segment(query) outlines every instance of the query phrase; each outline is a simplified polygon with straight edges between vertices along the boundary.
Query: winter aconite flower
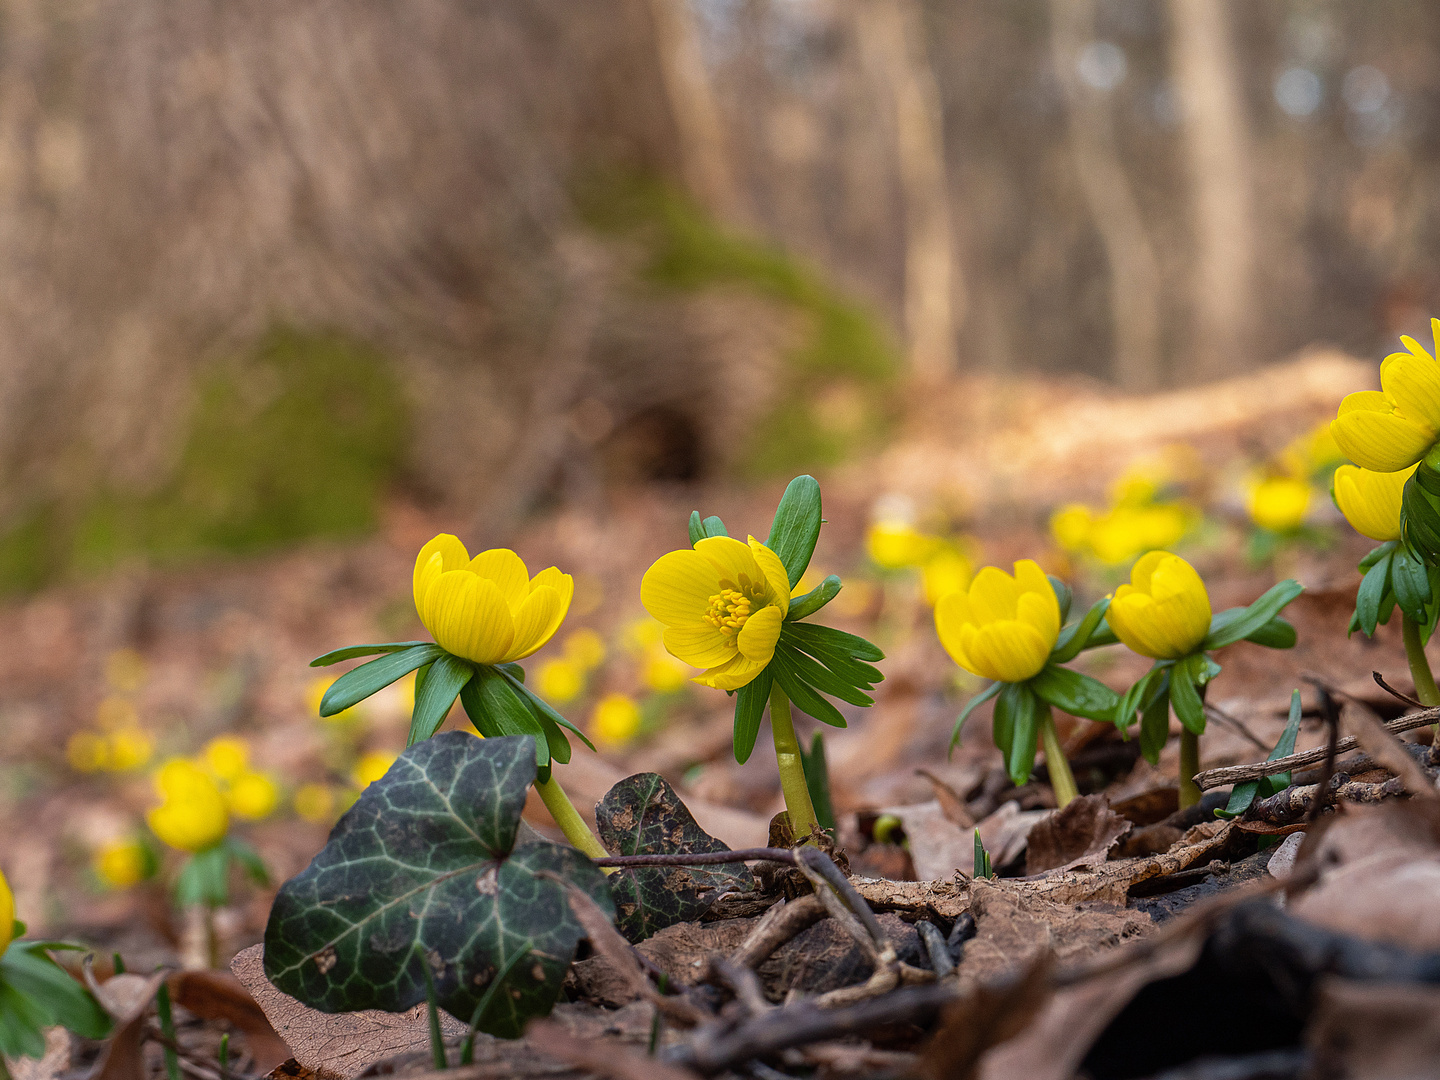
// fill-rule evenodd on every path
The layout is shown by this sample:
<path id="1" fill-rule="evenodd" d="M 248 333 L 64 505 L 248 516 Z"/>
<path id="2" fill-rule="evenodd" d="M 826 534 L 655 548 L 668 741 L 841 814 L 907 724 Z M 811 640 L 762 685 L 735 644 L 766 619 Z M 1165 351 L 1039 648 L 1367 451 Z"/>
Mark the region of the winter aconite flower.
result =
<path id="1" fill-rule="evenodd" d="M 639 706 L 631 697 L 618 693 L 607 694 L 597 703 L 591 721 L 591 729 L 597 742 L 614 747 L 622 746 L 634 739 L 640 730 L 642 715 Z"/>
<path id="2" fill-rule="evenodd" d="M 1385 542 L 1399 539 L 1402 496 L 1405 483 L 1414 473 L 1418 465 L 1396 472 L 1377 472 L 1347 464 L 1336 469 L 1333 480 L 1333 498 L 1340 511 L 1358 532 L 1374 540 Z"/>
<path id="3" fill-rule="evenodd" d="M 4 951 L 9 945 L 14 936 L 15 908 L 13 893 L 4 874 L 0 871 L 0 952 Z"/>
<path id="4" fill-rule="evenodd" d="M 1014 563 L 1014 577 L 995 567 L 986 567 L 977 574 L 967 591 L 958 591 L 942 598 L 935 608 L 936 628 L 942 644 L 958 665 L 981 677 L 1007 683 L 1019 683 L 1037 674 L 1045 665 L 1056 643 L 1061 626 L 1061 611 L 1054 590 L 1042 569 L 1031 559 Z"/>
<path id="5" fill-rule="evenodd" d="M 279 804 L 279 790 L 273 779 L 264 773 L 248 769 L 231 779 L 226 794 L 227 805 L 231 813 L 244 820 L 255 821 L 269 817 Z"/>
<path id="6" fill-rule="evenodd" d="M 357 786 L 363 789 L 383 777 L 397 759 L 398 755 L 383 751 L 371 751 L 361 756 L 352 772 L 352 779 Z"/>
<path id="7" fill-rule="evenodd" d="M 153 874 L 155 859 L 149 848 L 136 838 L 129 837 L 111 841 L 95 852 L 92 864 L 96 876 L 107 888 L 118 891 L 130 888 Z"/>
<path id="8" fill-rule="evenodd" d="M 1303 524 L 1311 498 L 1311 488 L 1307 482 L 1287 476 L 1273 476 L 1259 481 L 1250 487 L 1247 499 L 1247 510 L 1253 522 L 1261 528 L 1278 533 L 1295 532 Z"/>
<path id="9" fill-rule="evenodd" d="M 546 644 L 562 624 L 573 595 L 573 579 L 552 566 L 531 578 L 523 561 L 510 549 L 491 549 L 471 558 L 461 540 L 450 534 L 440 534 L 425 545 L 417 557 L 413 578 L 414 601 L 421 621 L 441 648 L 472 663 L 491 665 L 524 659 Z"/>
<path id="10" fill-rule="evenodd" d="M 1440 436 L 1440 364 L 1415 340 L 1407 336 L 1401 338 L 1408 351 L 1389 355 L 1381 366 L 1381 390 L 1352 393 L 1343 400 L 1330 429 L 1339 447 L 1357 465 L 1378 472 L 1396 472 L 1420 461 Z M 1432 320 L 1432 329 L 1440 334 L 1440 320 Z"/>
<path id="11" fill-rule="evenodd" d="M 692 549 L 673 551 L 661 557 L 646 572 L 641 583 L 641 600 L 646 609 L 666 627 L 663 638 L 667 651 L 690 665 L 707 669 L 693 681 L 719 689 L 736 690 L 751 682 L 771 662 L 791 598 L 786 568 L 772 550 L 750 536 L 747 544 L 725 535 L 699 539 Z"/>
<path id="12" fill-rule="evenodd" d="M 189 760 L 176 759 L 167 762 L 155 776 L 155 790 L 162 799 L 162 805 L 150 811 L 147 820 L 153 832 L 168 846 L 193 853 L 204 851 L 217 845 L 224 839 L 228 828 L 228 815 L 224 799 L 216 783 L 204 769 Z"/>
<path id="13" fill-rule="evenodd" d="M 1107 618 L 1116 636 L 1136 653 L 1156 659 L 1179 659 L 1196 651 L 1209 633 L 1212 611 L 1204 582 L 1190 564 L 1178 556 L 1162 551 L 1152 551 L 1140 559 L 1132 569 L 1130 583 L 1122 585 L 1116 590 Z"/>

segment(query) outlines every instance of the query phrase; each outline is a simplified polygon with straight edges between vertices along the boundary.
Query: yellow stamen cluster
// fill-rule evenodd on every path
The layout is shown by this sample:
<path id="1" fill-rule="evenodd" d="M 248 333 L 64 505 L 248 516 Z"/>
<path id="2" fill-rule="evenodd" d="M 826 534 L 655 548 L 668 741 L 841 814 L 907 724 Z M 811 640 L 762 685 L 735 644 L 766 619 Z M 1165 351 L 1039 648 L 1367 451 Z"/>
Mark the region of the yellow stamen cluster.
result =
<path id="1" fill-rule="evenodd" d="M 725 588 L 720 592 L 709 597 L 709 605 L 703 619 L 731 638 L 737 635 L 752 613 L 752 599 L 737 589 Z"/>

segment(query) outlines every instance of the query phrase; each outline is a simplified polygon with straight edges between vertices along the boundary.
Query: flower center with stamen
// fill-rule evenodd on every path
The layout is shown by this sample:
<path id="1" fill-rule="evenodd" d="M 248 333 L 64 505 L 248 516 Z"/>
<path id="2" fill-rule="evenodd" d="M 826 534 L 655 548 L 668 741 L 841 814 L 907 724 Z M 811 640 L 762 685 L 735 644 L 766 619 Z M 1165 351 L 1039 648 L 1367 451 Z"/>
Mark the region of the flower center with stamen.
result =
<path id="1" fill-rule="evenodd" d="M 751 598 L 738 590 L 724 589 L 709 598 L 709 606 L 704 616 L 706 620 L 727 636 L 736 636 L 752 613 L 753 605 Z"/>

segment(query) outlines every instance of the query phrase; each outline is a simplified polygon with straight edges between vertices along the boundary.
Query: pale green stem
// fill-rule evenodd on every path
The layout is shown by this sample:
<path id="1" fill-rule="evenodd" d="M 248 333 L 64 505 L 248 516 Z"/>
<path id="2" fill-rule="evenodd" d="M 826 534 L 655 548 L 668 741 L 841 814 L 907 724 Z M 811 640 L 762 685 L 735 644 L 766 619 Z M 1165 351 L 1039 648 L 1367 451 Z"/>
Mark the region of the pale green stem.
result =
<path id="1" fill-rule="evenodd" d="M 1040 716 L 1040 733 L 1051 784 L 1058 806 L 1062 808 L 1078 796 L 1078 788 L 1060 742 L 1050 707 L 1043 704 Z"/>
<path id="2" fill-rule="evenodd" d="M 1192 777 L 1200 771 L 1199 736 L 1183 726 L 1180 737 L 1179 790 L 1179 807 L 1183 809 L 1196 805 L 1201 801 L 1202 793 Z"/>
<path id="3" fill-rule="evenodd" d="M 1420 633 L 1420 626 L 1402 614 L 1402 636 L 1405 650 L 1416 692 L 1417 699 L 1427 707 L 1440 707 L 1440 690 L 1437 685 L 1426 656 Z"/>
<path id="4" fill-rule="evenodd" d="M 812 833 L 812 826 L 819 826 L 806 781 L 801 750 L 793 725 L 789 699 L 776 681 L 770 693 L 770 718 L 778 769 L 787 810 L 794 835 L 799 840 L 807 842 Z"/>
<path id="5" fill-rule="evenodd" d="M 573 805 L 555 776 L 552 767 L 551 778 L 543 783 L 537 779 L 535 786 L 552 817 L 570 843 L 591 858 L 607 858 L 610 854 L 600 843 Z M 603 868 L 606 874 L 615 873 L 614 868 Z"/>

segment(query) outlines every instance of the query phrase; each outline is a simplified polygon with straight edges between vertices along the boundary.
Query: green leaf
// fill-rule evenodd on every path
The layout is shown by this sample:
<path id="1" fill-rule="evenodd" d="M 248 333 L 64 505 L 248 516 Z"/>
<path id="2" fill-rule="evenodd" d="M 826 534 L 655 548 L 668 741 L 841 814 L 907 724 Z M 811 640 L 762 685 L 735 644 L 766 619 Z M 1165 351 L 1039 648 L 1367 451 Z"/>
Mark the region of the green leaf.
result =
<path id="1" fill-rule="evenodd" d="M 756 678 L 736 691 L 735 700 L 733 750 L 737 763 L 744 764 L 752 753 L 773 683 L 773 677 L 768 665 Z"/>
<path id="2" fill-rule="evenodd" d="M 231 854 L 223 840 L 220 844 L 190 856 L 177 876 L 174 889 L 176 904 L 181 909 L 202 904 L 213 907 L 225 904 L 229 897 L 228 883 Z"/>
<path id="3" fill-rule="evenodd" d="M 1390 555 L 1398 545 L 1398 541 L 1387 541 L 1373 549 L 1357 564 L 1357 568 L 1362 574 L 1366 572 L 1382 559 Z"/>
<path id="4" fill-rule="evenodd" d="M 778 556 L 785 567 L 791 588 L 799 582 L 810 562 L 822 524 L 820 485 L 812 476 L 802 475 L 791 481 L 778 504 L 766 545 Z"/>
<path id="5" fill-rule="evenodd" d="M 1042 700 L 1073 715 L 1104 722 L 1112 721 L 1120 700 L 1119 696 L 1107 686 L 1090 677 L 1052 662 L 1047 664 L 1038 674 L 1029 680 L 1030 689 Z"/>
<path id="6" fill-rule="evenodd" d="M 1287 579 L 1274 585 L 1255 601 L 1246 607 L 1227 610 L 1214 617 L 1208 634 L 1202 646 L 1203 650 L 1216 649 L 1243 639 L 1262 627 L 1272 619 L 1303 591 L 1303 587 L 1296 581 Z"/>
<path id="7" fill-rule="evenodd" d="M 818 691 L 838 698 L 850 704 L 863 707 L 873 704 L 873 698 L 816 660 L 782 641 L 776 645 L 776 655 L 783 655 L 786 662 L 799 678 Z"/>
<path id="8" fill-rule="evenodd" d="M 824 723 L 843 728 L 848 726 L 844 716 L 827 700 L 800 678 L 783 653 L 778 649 L 767 668 L 795 706 L 803 712 Z"/>
<path id="9" fill-rule="evenodd" d="M 1241 782 L 1234 786 L 1226 807 L 1215 811 L 1216 817 L 1233 818 L 1242 815 L 1250 806 L 1260 793 L 1262 785 L 1268 788 L 1267 795 L 1275 793 L 1289 786 L 1292 774 L 1288 771 L 1271 775 L 1263 780 Z M 1292 691 L 1288 722 L 1275 747 L 1267 757 L 1267 761 L 1274 761 L 1293 754 L 1303 712 L 1299 689 Z"/>
<path id="10" fill-rule="evenodd" d="M 1170 708 L 1169 685 L 1169 671 L 1162 669 L 1150 696 L 1143 704 L 1140 731 L 1140 752 L 1151 765 L 1158 765 L 1160 755 L 1168 741 Z"/>
<path id="11" fill-rule="evenodd" d="M 715 537 L 728 536 L 725 525 L 720 517 L 712 515 L 705 518 L 703 522 L 706 537 Z"/>
<path id="12" fill-rule="evenodd" d="M 961 737 L 963 725 L 975 708 L 1000 694 L 1009 684 L 998 682 L 993 682 L 982 691 L 971 697 L 963 708 L 954 725 L 947 755 L 952 754 Z"/>
<path id="13" fill-rule="evenodd" d="M 464 686 L 476 676 L 476 668 L 469 663 L 447 653 L 435 660 L 423 686 L 416 694 L 407 746 L 431 737 L 445 720 Z"/>
<path id="14" fill-rule="evenodd" d="M 1110 598 L 1104 597 L 1095 603 L 1081 620 L 1062 629 L 1049 658 L 1051 663 L 1067 663 L 1085 649 L 1108 610 Z"/>
<path id="15" fill-rule="evenodd" d="M 805 774 L 807 786 L 819 825 L 834 838 L 837 834 L 837 821 L 834 813 L 828 777 L 828 769 L 822 732 L 816 731 L 813 735 L 811 748 L 808 753 L 801 747 L 802 764 Z"/>
<path id="16" fill-rule="evenodd" d="M 341 661 L 366 656 L 399 652 L 413 647 L 430 643 L 422 641 L 358 645 L 334 650 L 312 660 L 308 666 L 315 667 L 328 666 Z"/>
<path id="17" fill-rule="evenodd" d="M 0 1001 L 0 1027 L 20 1023 L 27 1017 L 38 1021 L 38 1028 L 60 1025 L 86 1039 L 103 1039 L 109 1035 L 112 1025 L 109 1017 L 86 988 L 46 955 L 47 948 L 75 948 L 67 943 L 14 941 L 0 958 L 0 985 L 17 994 L 26 1002 L 27 1008 L 19 1014 L 6 1008 L 6 1003 Z M 40 1052 L 27 1056 L 40 1057 L 44 1053 L 43 1033 L 39 1042 Z"/>
<path id="18" fill-rule="evenodd" d="M 1149 700 L 1152 685 L 1156 679 L 1165 675 L 1169 664 L 1158 662 L 1121 696 L 1115 714 L 1115 722 L 1124 734 L 1134 721 L 1136 712 Z"/>
<path id="19" fill-rule="evenodd" d="M 1170 679 L 1170 701 L 1177 718 L 1186 729 L 1197 735 L 1203 734 L 1206 722 L 1203 702 L 1197 690 L 1193 672 L 1189 664 L 1183 661 L 1177 663 L 1171 668 Z"/>
<path id="20" fill-rule="evenodd" d="M 984 846 L 979 830 L 974 829 L 974 852 L 973 875 L 974 879 L 989 879 L 992 875 L 992 867 L 990 857 Z"/>
<path id="21" fill-rule="evenodd" d="M 608 878 L 618 916 L 616 925 L 629 940 L 636 943 L 673 924 L 699 920 L 722 891 L 747 892 L 755 890 L 755 880 L 743 863 L 708 866 L 623 868 Z M 729 851 L 728 846 L 703 831 L 669 783 L 655 773 L 642 773 L 626 778 L 611 788 L 596 808 L 597 833 L 603 846 L 614 855 L 665 854 L 690 854 Z"/>
<path id="22" fill-rule="evenodd" d="M 1073 601 L 1073 590 L 1059 578 L 1053 575 L 1046 575 L 1057 600 L 1060 610 L 1060 620 L 1062 625 L 1068 617 Z"/>
<path id="23" fill-rule="evenodd" d="M 491 981 L 521 949 L 532 952 L 528 961 L 513 967 L 483 1018 L 485 1032 L 510 1039 L 520 1034 L 527 1020 L 550 1012 L 583 930 L 570 911 L 563 884 L 543 875 L 552 874 L 582 889 L 610 914 L 614 909 L 603 874 L 579 851 L 547 842 L 514 844 L 528 786 L 535 778 L 536 749 L 531 738 L 502 736 L 482 739 L 454 730 L 409 747 L 381 780 L 370 785 L 336 826 L 326 846 L 302 873 L 282 886 L 272 908 L 265 936 L 265 973 L 278 988 L 321 1012 L 404 1011 L 425 1000 L 424 963 L 430 966 L 439 1005 L 455 1016 L 471 1017 Z"/>
<path id="24" fill-rule="evenodd" d="M 1440 558 L 1440 509 L 1434 496 L 1427 492 L 1424 482 L 1419 479 L 1417 470 L 1404 485 L 1402 496 L 1401 530 L 1403 540 L 1424 555 L 1432 559 Z"/>
<path id="25" fill-rule="evenodd" d="M 435 644 L 421 644 L 402 651 L 388 654 L 360 666 L 339 677 L 326 691 L 320 704 L 319 715 L 323 717 L 334 715 L 356 704 L 409 673 L 446 655 L 445 651 Z"/>
<path id="26" fill-rule="evenodd" d="M 517 665 L 499 665 L 502 672 L 512 684 L 512 688 L 526 701 L 532 712 L 542 724 L 552 724 L 559 728 L 564 728 L 577 736 L 593 753 L 597 749 L 585 733 L 542 699 L 523 682 L 523 670 Z M 566 743 L 563 755 L 559 752 L 554 753 L 555 759 L 563 764 L 570 762 L 570 750 L 568 742 L 558 731 L 550 739 L 553 747 L 557 736 Z M 511 669 L 520 670 L 518 678 Z"/>
<path id="27" fill-rule="evenodd" d="M 841 590 L 842 586 L 841 578 L 831 573 L 819 585 L 802 596 L 791 599 L 786 617 L 787 620 L 797 620 L 805 618 L 819 610 L 835 598 Z"/>
<path id="28" fill-rule="evenodd" d="M 1402 545 L 1395 551 L 1391 561 L 1391 582 L 1397 602 L 1404 614 L 1414 622 L 1423 625 L 1428 621 L 1427 608 L 1431 598 L 1430 580 L 1423 559 L 1406 545 Z"/>
<path id="29" fill-rule="evenodd" d="M 728 535 L 722 520 L 717 516 L 706 517 L 702 520 L 698 511 L 692 511 L 689 523 L 689 535 L 692 546 L 700 540 L 705 538 Z"/>
<path id="30" fill-rule="evenodd" d="M 248 878 L 257 885 L 266 886 L 270 884 L 269 872 L 263 860 L 255 849 L 247 843 L 235 837 L 227 837 L 223 843 L 227 847 L 232 858 L 243 870 Z"/>
<path id="31" fill-rule="evenodd" d="M 476 730 L 487 739 L 508 736 L 529 736 L 534 742 L 537 769 L 549 770 L 551 744 L 544 727 L 503 674 L 488 666 L 477 669 L 475 677 L 463 685 L 460 694 L 461 704 Z"/>
<path id="32" fill-rule="evenodd" d="M 1244 640 L 1270 648 L 1283 649 L 1293 648 L 1297 642 L 1298 636 L 1294 626 L 1282 617 L 1277 616 L 1257 630 L 1247 636 Z"/>
<path id="33" fill-rule="evenodd" d="M 1119 640 L 1106 620 L 1102 619 L 1101 623 L 1090 636 L 1085 646 L 1086 649 L 1108 646 L 1118 644 Z"/>
<path id="34" fill-rule="evenodd" d="M 1032 774 L 1038 741 L 1041 703 L 1026 683 L 1013 684 L 1013 694 L 1002 695 L 996 706 L 997 716 L 1008 696 L 1009 702 L 1007 724 L 1010 728 L 1009 737 L 1009 746 L 1006 758 L 1007 771 L 1012 782 L 1018 787 L 1028 782 Z"/>
<path id="35" fill-rule="evenodd" d="M 867 640 L 832 627 L 811 623 L 786 624 L 782 632 L 798 647 L 824 660 L 832 655 L 872 663 L 884 660 L 884 652 Z M 877 676 L 869 681 L 878 682 L 884 678 L 877 670 L 869 668 Z"/>

